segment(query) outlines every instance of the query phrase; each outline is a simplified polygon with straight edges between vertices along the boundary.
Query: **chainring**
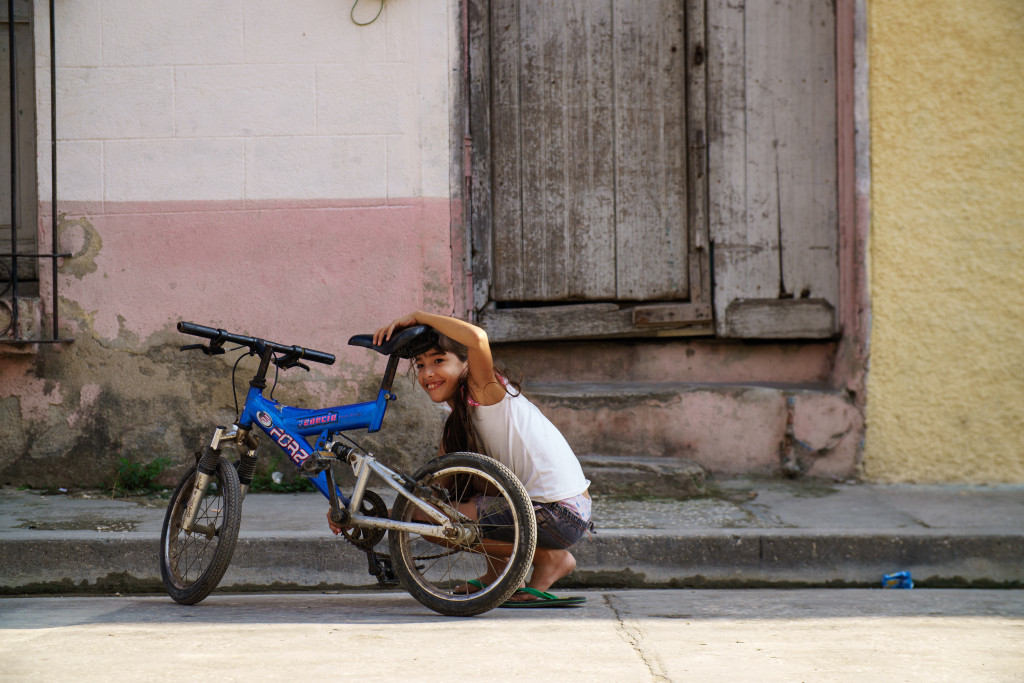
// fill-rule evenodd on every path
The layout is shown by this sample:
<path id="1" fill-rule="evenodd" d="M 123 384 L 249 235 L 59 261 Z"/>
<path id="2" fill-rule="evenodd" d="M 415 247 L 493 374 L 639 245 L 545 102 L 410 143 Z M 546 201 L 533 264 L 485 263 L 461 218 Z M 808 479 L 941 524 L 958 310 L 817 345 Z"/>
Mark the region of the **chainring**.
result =
<path id="1" fill-rule="evenodd" d="M 381 529 L 357 527 L 350 527 L 342 530 L 342 535 L 354 545 L 364 550 L 370 550 L 382 540 L 386 533 L 386 529 Z M 386 503 L 380 495 L 373 491 L 367 489 L 364 493 L 359 512 L 361 516 L 388 518 L 388 511 Z"/>

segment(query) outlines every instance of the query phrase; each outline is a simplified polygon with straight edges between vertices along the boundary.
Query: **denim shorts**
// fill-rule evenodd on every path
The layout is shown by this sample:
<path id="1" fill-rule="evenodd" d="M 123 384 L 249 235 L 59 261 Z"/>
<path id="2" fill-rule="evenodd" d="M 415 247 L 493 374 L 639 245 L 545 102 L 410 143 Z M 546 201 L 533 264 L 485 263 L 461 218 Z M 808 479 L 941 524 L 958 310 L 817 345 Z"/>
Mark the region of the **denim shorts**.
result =
<path id="1" fill-rule="evenodd" d="M 538 503 L 533 503 L 537 522 L 537 547 L 552 549 L 564 549 L 572 546 L 589 531 L 593 530 L 593 522 L 586 521 L 567 508 L 557 503 Z M 513 540 L 511 531 L 512 515 L 504 498 L 492 496 L 478 496 L 474 499 L 477 508 L 481 530 L 485 538 L 509 542 Z"/>

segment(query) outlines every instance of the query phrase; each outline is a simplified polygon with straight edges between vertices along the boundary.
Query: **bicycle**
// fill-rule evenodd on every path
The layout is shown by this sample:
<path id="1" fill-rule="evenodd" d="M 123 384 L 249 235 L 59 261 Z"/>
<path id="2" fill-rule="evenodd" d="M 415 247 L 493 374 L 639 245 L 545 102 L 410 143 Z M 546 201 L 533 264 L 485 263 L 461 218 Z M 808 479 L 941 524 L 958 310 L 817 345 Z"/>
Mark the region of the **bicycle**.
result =
<path id="1" fill-rule="evenodd" d="M 271 363 L 279 370 L 310 368 L 301 361 L 334 364 L 334 355 L 305 347 L 287 345 L 181 321 L 177 331 L 210 340 L 206 343 L 184 345 L 180 351 L 199 350 L 210 356 L 226 353 L 225 344 L 238 344 L 232 351 L 249 350 L 237 360 L 231 376 L 244 356 L 258 356 L 260 365 L 252 379 L 243 405 L 232 428 L 218 426 L 172 494 L 162 526 L 160 549 L 161 576 L 169 596 L 180 604 L 197 604 L 214 590 L 227 570 L 237 540 L 243 503 L 255 473 L 261 431 L 275 443 L 328 500 L 331 520 L 343 529 L 343 537 L 367 554 L 369 570 L 382 586 L 399 584 L 423 605 L 443 615 L 470 616 L 481 614 L 505 602 L 519 588 L 531 565 L 536 543 L 536 523 L 532 504 L 522 484 L 508 468 L 492 458 L 472 453 L 452 453 L 433 458 L 411 476 L 384 465 L 342 432 L 360 429 L 380 431 L 388 404 L 397 398 L 391 389 L 400 359 L 413 358 L 435 346 L 438 333 L 424 325 L 404 329 L 376 347 L 371 335 L 354 335 L 348 342 L 389 357 L 376 400 L 312 409 L 284 405 L 264 395 Z M 482 490 L 501 498 L 512 514 L 511 523 L 497 524 L 488 519 L 474 520 L 460 513 L 456 505 Z M 356 478 L 349 497 L 338 489 L 332 469 L 333 463 L 348 463 Z M 390 513 L 383 498 L 366 485 L 373 474 L 397 494 Z M 498 570 L 498 578 L 472 594 L 456 590 L 485 572 Z M 387 533 L 389 554 L 374 550 Z M 231 446 L 238 456 L 233 461 L 221 453 Z"/>

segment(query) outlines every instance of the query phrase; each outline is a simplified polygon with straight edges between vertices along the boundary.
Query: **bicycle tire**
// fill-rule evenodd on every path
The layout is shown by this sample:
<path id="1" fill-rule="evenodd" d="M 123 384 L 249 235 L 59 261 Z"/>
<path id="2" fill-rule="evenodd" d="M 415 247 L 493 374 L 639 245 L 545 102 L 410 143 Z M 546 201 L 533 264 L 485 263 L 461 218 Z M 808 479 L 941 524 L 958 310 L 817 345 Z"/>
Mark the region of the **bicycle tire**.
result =
<path id="1" fill-rule="evenodd" d="M 497 579 L 475 593 L 457 594 L 453 592 L 456 587 L 487 572 L 486 551 L 477 543 L 444 546 L 413 533 L 389 530 L 389 549 L 395 571 L 402 585 L 412 597 L 431 610 L 447 616 L 474 616 L 490 610 L 508 600 L 524 580 L 531 566 L 536 544 L 536 519 L 532 504 L 524 487 L 509 469 L 494 459 L 474 453 L 451 453 L 432 460 L 415 473 L 414 478 L 420 485 L 429 486 L 444 481 L 449 487 L 449 497 L 457 501 L 464 492 L 451 487 L 467 487 L 471 478 L 490 484 L 512 512 L 512 524 L 502 530 L 512 538 L 509 559 Z M 401 495 L 394 504 L 391 518 L 402 521 L 412 521 L 418 508 Z M 479 540 L 480 526 L 473 521 L 473 526 Z"/>
<path id="2" fill-rule="evenodd" d="M 238 477 L 234 466 L 221 456 L 215 475 L 211 481 L 196 518 L 196 524 L 212 525 L 216 532 L 212 539 L 201 533 L 185 533 L 181 527 L 182 517 L 192 491 L 197 468 L 193 466 L 184 476 L 172 494 L 163 523 L 160 546 L 160 565 L 162 581 L 170 597 L 180 604 L 193 605 L 204 599 L 220 582 L 231 560 L 237 540 L 240 524 L 242 503 Z"/>

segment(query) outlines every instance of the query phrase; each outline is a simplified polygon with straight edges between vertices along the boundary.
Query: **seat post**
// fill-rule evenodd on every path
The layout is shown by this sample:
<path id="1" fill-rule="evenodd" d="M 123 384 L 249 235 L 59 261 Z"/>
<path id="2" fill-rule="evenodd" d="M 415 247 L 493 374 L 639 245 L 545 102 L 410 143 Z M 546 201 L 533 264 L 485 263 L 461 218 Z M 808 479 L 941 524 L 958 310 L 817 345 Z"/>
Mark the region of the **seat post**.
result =
<path id="1" fill-rule="evenodd" d="M 389 392 L 391 391 L 394 379 L 396 375 L 397 369 L 400 359 L 398 355 L 390 355 L 385 373 L 381 386 L 381 390 Z"/>

